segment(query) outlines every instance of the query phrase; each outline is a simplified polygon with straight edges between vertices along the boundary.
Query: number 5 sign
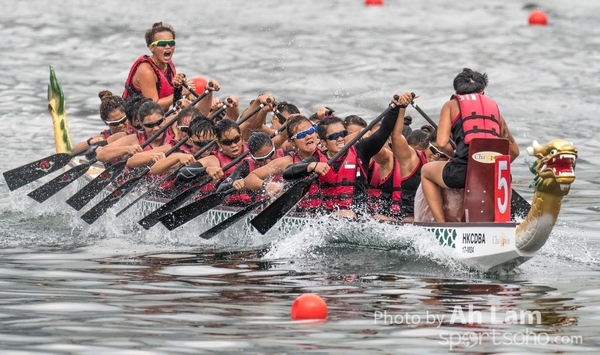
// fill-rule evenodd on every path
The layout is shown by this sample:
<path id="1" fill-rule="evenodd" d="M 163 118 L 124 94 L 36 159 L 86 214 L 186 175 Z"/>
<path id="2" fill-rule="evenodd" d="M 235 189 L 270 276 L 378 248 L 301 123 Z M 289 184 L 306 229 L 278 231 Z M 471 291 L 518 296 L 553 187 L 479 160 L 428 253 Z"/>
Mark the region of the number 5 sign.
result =
<path id="1" fill-rule="evenodd" d="M 512 190 L 510 184 L 511 177 L 510 174 L 510 156 L 505 155 L 495 157 L 494 190 L 494 196 L 495 222 L 509 222 L 511 214 L 511 196 Z"/>

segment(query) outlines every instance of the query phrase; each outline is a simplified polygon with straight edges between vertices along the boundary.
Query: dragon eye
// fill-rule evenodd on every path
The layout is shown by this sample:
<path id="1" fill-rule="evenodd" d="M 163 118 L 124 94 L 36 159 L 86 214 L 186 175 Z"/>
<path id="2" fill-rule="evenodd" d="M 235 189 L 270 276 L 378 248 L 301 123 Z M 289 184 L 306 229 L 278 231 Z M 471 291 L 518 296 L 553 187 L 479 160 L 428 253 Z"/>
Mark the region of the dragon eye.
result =
<path id="1" fill-rule="evenodd" d="M 553 155 L 557 154 L 559 152 L 555 149 L 554 149 L 550 151 L 550 154 Z"/>

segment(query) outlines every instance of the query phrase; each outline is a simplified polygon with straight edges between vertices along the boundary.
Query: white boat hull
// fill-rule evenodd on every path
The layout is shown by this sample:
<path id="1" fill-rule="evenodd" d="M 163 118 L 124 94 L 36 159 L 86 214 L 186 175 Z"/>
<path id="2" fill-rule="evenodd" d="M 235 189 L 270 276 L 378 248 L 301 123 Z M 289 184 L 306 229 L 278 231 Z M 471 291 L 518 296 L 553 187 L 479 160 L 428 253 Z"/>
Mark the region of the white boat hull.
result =
<path id="1" fill-rule="evenodd" d="M 515 243 L 516 223 L 411 223 L 409 224 L 396 224 L 397 228 L 408 226 L 421 228 L 443 248 L 447 248 L 454 257 L 470 267 L 480 271 L 508 271 L 527 261 L 535 255 L 524 253 L 518 250 Z M 282 234 L 300 232 L 306 225 L 311 224 L 311 229 L 315 225 L 311 219 L 305 215 L 293 214 L 285 217 L 274 227 L 275 233 Z M 201 218 L 201 222 L 204 227 L 197 230 L 203 231 L 208 226 L 214 226 L 235 214 L 240 208 L 220 206 L 204 214 Z M 161 201 L 146 200 L 141 201 L 128 212 L 128 218 L 133 222 L 155 210 L 162 205 Z M 244 228 L 253 233 L 259 233 L 251 226 L 250 221 L 256 214 L 247 215 L 244 221 L 230 228 Z M 78 181 L 79 189 L 103 170 L 99 169 L 93 169 Z M 89 206 L 93 206 L 109 193 L 105 191 L 91 202 Z M 315 223 L 322 228 L 329 228 L 322 222 Z M 116 208 L 122 208 L 124 204 L 118 204 Z M 410 248 L 410 241 L 407 240 L 406 246 Z M 130 201 L 135 196 L 124 199 Z M 361 233 L 369 232 L 361 230 Z M 76 164 L 75 159 L 72 164 Z"/>

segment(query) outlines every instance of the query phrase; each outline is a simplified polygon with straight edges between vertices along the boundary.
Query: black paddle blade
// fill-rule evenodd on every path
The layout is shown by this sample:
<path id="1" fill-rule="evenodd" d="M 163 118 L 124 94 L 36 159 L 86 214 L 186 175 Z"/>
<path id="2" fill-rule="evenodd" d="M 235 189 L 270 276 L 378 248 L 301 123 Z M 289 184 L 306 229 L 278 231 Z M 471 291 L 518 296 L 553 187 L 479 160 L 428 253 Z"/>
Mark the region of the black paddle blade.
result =
<path id="1" fill-rule="evenodd" d="M 28 196 L 40 203 L 43 202 L 55 194 L 86 173 L 90 166 L 90 163 L 86 163 L 77 166 L 59 175 L 47 183 L 32 191 L 28 195 Z"/>
<path id="2" fill-rule="evenodd" d="M 212 238 L 218 234 L 236 223 L 242 219 L 250 213 L 259 207 L 264 203 L 264 200 L 261 200 L 247 206 L 232 216 L 199 235 L 202 238 L 207 240 Z"/>
<path id="3" fill-rule="evenodd" d="M 515 217 L 525 218 L 529 212 L 531 208 L 530 203 L 513 189 L 511 199 L 511 219 L 515 220 Z"/>
<path id="4" fill-rule="evenodd" d="M 3 174 L 8 187 L 12 191 L 39 179 L 65 166 L 72 158 L 71 154 L 63 153 L 58 153 L 28 164 L 22 166 L 5 172 Z"/>
<path id="5" fill-rule="evenodd" d="M 279 197 L 254 218 L 251 220 L 251 224 L 262 234 L 264 234 L 269 230 L 299 202 L 307 193 L 314 179 L 304 179 L 296 182 L 283 194 Z"/>
<path id="6" fill-rule="evenodd" d="M 70 206 L 79 211 L 98 194 L 124 169 L 126 162 L 124 161 L 112 165 L 108 167 L 94 179 L 66 201 Z"/>
<path id="7" fill-rule="evenodd" d="M 217 193 L 214 193 L 199 200 L 193 202 L 161 217 L 159 220 L 168 230 L 172 230 L 186 223 L 222 203 L 226 195 L 226 193 L 221 192 Z"/>
<path id="8" fill-rule="evenodd" d="M 171 212 L 181 206 L 184 202 L 198 191 L 200 190 L 201 186 L 194 186 L 184 191 L 168 202 L 140 220 L 138 222 L 143 228 L 148 229 L 152 227 L 158 223 L 160 218 L 166 214 Z"/>
<path id="9" fill-rule="evenodd" d="M 147 170 L 137 176 L 132 178 L 124 183 L 116 189 L 110 194 L 97 204 L 81 216 L 81 217 L 86 223 L 91 224 L 93 223 L 101 216 L 111 207 L 115 204 L 131 191 L 142 179 L 146 175 Z"/>

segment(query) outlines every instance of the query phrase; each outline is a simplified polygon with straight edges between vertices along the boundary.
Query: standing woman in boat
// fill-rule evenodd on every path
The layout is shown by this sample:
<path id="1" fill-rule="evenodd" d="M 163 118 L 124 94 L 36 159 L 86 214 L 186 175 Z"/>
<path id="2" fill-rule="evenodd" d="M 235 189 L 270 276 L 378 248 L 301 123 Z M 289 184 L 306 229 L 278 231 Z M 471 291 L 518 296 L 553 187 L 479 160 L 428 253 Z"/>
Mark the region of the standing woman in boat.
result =
<path id="1" fill-rule="evenodd" d="M 156 102 L 166 111 L 174 102 L 175 87 L 180 87 L 185 80 L 185 75 L 181 73 L 177 74 L 175 66 L 172 60 L 175 52 L 176 40 L 176 33 L 172 26 L 158 22 L 145 32 L 145 41 L 152 55 L 144 55 L 138 58 L 132 65 L 125 83 L 125 89 L 123 93 L 123 98 L 127 98 L 135 93 L 140 93 Z M 212 86 L 207 86 L 210 91 L 206 99 L 201 101 L 197 107 L 203 114 L 207 114 L 210 109 L 212 98 L 212 91 L 219 91 L 219 86 L 215 79 L 211 79 Z M 189 86 L 194 88 L 194 81 L 188 81 Z M 197 92 L 205 88 L 196 88 Z M 183 89 L 183 94 L 187 94 L 187 90 Z"/>
<path id="2" fill-rule="evenodd" d="M 84 141 L 77 144 L 73 147 L 74 151 L 82 149 L 106 139 L 113 137 L 109 141 L 109 143 L 128 134 L 132 134 L 132 129 L 128 122 L 125 112 L 125 102 L 122 97 L 113 95 L 110 91 L 104 90 L 99 93 L 99 97 L 101 101 L 99 109 L 100 117 L 108 129 L 103 130 L 100 134 L 93 136 Z"/>
<path id="3" fill-rule="evenodd" d="M 452 149 L 450 143 L 450 137 L 456 143 L 456 150 L 453 157 L 450 161 L 431 162 L 423 167 L 421 177 L 423 192 L 434 218 L 438 222 L 445 222 L 442 204 L 442 188 L 465 188 L 469 146 L 469 142 L 474 138 L 484 138 L 489 139 L 506 138 L 509 142 L 509 153 L 511 157 L 511 163 L 519 154 L 519 149 L 502 116 L 495 101 L 484 95 L 484 91 L 488 83 L 487 74 L 474 71 L 466 67 L 455 78 L 453 84 L 455 94 L 443 106 L 440 114 L 436 142 L 437 146 L 447 154 L 452 155 Z"/>

